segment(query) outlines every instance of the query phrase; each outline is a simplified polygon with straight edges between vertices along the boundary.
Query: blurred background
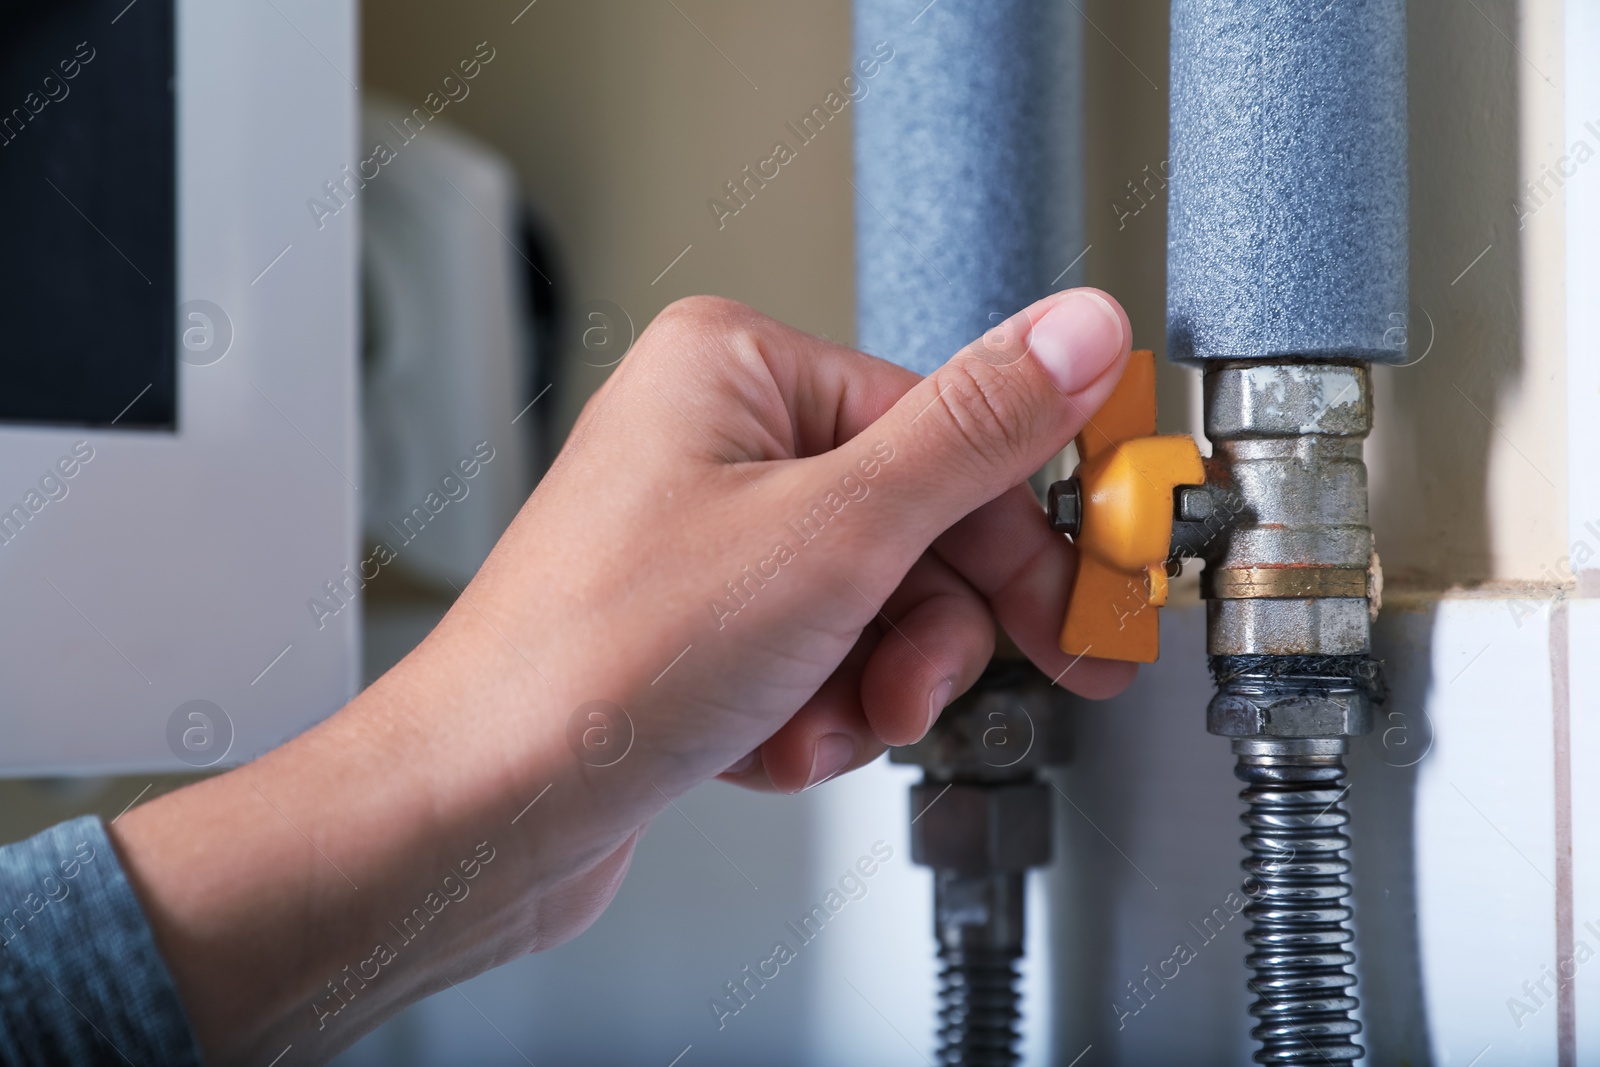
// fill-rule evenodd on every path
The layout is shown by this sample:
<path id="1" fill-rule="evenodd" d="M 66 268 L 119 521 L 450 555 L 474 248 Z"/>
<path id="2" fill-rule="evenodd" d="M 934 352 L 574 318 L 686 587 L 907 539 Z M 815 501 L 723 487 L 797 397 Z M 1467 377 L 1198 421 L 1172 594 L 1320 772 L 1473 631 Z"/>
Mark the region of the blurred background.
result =
<path id="1" fill-rule="evenodd" d="M 399 660 L 443 613 L 635 335 L 671 300 L 701 292 L 733 297 L 800 328 L 850 344 L 855 329 L 850 107 L 732 217 L 710 206 L 837 83 L 858 57 L 847 0 L 465 0 L 452 4 L 388 0 L 324 38 L 298 6 L 284 84 L 361 87 L 361 146 L 398 128 L 471 56 L 482 68 L 353 204 L 362 213 L 363 545 L 384 535 L 494 413 L 497 461 L 432 534 L 367 585 L 360 610 L 363 684 Z M 906 789 L 916 772 L 882 763 L 798 797 L 757 796 L 711 782 L 663 813 L 642 843 L 617 901 L 583 937 L 416 1004 L 349 1049 L 339 1064 L 833 1065 L 933 1063 L 934 988 L 929 873 L 910 864 Z M 1410 5 L 1413 366 L 1376 370 L 1380 429 L 1368 447 L 1376 535 L 1390 580 L 1389 647 L 1417 639 L 1438 596 L 1499 588 L 1545 597 L 1564 546 L 1566 458 L 1560 208 L 1518 222 L 1524 182 L 1562 151 L 1561 102 L 1543 84 L 1562 71 L 1561 4 L 1542 0 L 1416 0 Z M 1073 765 L 1058 773 L 1057 863 L 1032 881 L 1025 1059 L 1032 1064 L 1194 1063 L 1193 1049 L 1248 1049 L 1242 947 L 1235 937 L 1206 950 L 1135 1019 L 1112 1005 L 1238 884 L 1237 797 L 1227 745 L 1204 734 L 1202 624 L 1191 575 L 1164 622 L 1165 659 L 1122 698 L 1075 712 Z M 1083 281 L 1116 294 L 1158 362 L 1162 430 L 1198 430 L 1197 376 L 1164 362 L 1167 8 L 1158 0 L 1081 0 L 1085 159 Z M 1393 936 L 1366 940 L 1367 1025 L 1396 1046 L 1426 1050 L 1407 842 L 1371 837 L 1361 920 Z M 191 778 L 149 775 L 0 781 L 0 836 L 8 841 L 85 810 L 112 817 Z M 738 1015 L 720 1023 L 708 1004 L 880 841 L 894 854 L 847 909 Z M 1380 823 L 1411 794 L 1416 773 L 1406 761 L 1377 750 L 1356 758 L 1355 819 Z M 359 70 L 338 63 L 344 33 L 358 36 Z"/>

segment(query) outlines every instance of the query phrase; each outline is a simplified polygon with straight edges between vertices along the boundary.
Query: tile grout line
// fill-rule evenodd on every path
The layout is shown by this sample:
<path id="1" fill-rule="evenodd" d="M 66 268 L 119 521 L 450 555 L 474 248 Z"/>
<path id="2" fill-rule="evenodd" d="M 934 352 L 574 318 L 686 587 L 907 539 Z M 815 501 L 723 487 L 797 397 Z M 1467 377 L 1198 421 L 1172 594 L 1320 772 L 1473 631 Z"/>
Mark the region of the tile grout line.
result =
<path id="1" fill-rule="evenodd" d="M 1571 749 L 1571 713 L 1569 659 L 1569 616 L 1567 603 L 1560 599 L 1551 612 L 1549 633 L 1549 655 L 1552 689 L 1555 825 L 1555 916 L 1558 1067 L 1574 1067 L 1577 1063 L 1575 974 L 1563 977 L 1562 961 L 1574 959 L 1574 902 Z"/>

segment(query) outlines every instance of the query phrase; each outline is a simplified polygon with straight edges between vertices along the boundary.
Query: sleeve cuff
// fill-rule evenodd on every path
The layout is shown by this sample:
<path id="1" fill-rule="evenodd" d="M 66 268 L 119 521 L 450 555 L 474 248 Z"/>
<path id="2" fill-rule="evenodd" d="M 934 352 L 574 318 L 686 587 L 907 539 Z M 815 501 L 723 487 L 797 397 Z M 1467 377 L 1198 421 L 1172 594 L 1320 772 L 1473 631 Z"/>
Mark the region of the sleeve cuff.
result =
<path id="1" fill-rule="evenodd" d="M 149 1064 L 199 1065 L 202 1060 L 174 983 L 157 949 L 143 913 L 98 816 L 87 816 L 57 825 L 29 839 L 0 849 L 0 1063 Z"/>

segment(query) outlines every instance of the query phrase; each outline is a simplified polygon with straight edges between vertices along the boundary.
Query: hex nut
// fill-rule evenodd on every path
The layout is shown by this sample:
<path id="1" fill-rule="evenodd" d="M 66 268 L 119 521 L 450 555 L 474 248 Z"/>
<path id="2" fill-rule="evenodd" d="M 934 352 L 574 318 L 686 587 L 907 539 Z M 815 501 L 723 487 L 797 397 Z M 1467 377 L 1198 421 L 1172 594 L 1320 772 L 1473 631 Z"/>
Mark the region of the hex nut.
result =
<path id="1" fill-rule="evenodd" d="M 1360 736 L 1371 732 L 1373 719 L 1372 702 L 1366 694 L 1350 689 L 1309 691 L 1286 698 L 1274 699 L 1235 692 L 1218 692 L 1207 708 L 1207 729 L 1212 734 L 1233 737 L 1269 737 L 1300 738 Z"/>
<path id="2" fill-rule="evenodd" d="M 1298 437 L 1311 434 L 1364 438 L 1372 428 L 1370 369 L 1363 365 L 1256 361 L 1208 369 L 1203 379 L 1205 432 L 1212 440 L 1257 437 Z"/>
<path id="3" fill-rule="evenodd" d="M 1014 782 L 1036 768 L 1068 763 L 1070 751 L 1067 711 L 1071 696 L 1028 662 L 996 659 L 973 687 L 947 707 L 925 737 L 913 744 L 889 749 L 891 762 L 921 766 L 940 781 L 975 781 Z"/>
<path id="4" fill-rule="evenodd" d="M 910 797 L 915 820 L 911 826 L 912 858 L 917 864 L 969 874 L 1019 871 L 1049 863 L 1051 851 L 1051 800 L 1049 786 L 1039 781 L 986 784 L 926 782 L 913 786 Z"/>

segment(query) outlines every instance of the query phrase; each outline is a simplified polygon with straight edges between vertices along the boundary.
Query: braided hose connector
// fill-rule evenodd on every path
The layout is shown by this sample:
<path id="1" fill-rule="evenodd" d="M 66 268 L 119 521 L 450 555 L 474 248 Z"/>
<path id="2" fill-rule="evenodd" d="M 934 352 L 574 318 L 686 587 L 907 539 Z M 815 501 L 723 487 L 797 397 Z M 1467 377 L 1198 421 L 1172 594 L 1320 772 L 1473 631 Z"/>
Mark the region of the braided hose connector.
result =
<path id="1" fill-rule="evenodd" d="M 1015 1047 L 1020 1039 L 1021 1018 L 1018 963 L 1023 953 L 1010 950 L 946 950 L 941 951 L 939 1030 L 940 1047 L 937 1062 L 948 1067 L 1010 1067 L 1020 1061 Z"/>
<path id="2" fill-rule="evenodd" d="M 1344 755 L 1348 746 L 1344 738 L 1236 738 L 1237 776 L 1249 785 L 1240 795 L 1249 807 L 1241 818 L 1247 829 L 1244 891 L 1251 902 L 1243 912 L 1252 925 L 1245 939 L 1254 950 L 1245 961 L 1255 973 L 1248 985 L 1257 998 L 1249 1010 L 1260 1022 L 1251 1033 L 1262 1045 L 1253 1058 L 1259 1064 L 1349 1063 L 1362 1058 L 1366 1050 L 1353 1039 L 1362 1026 L 1349 1015 L 1360 1003 L 1351 993 L 1357 978 L 1346 969 L 1356 961 L 1350 945 L 1349 863 L 1342 854 L 1348 846 Z"/>

